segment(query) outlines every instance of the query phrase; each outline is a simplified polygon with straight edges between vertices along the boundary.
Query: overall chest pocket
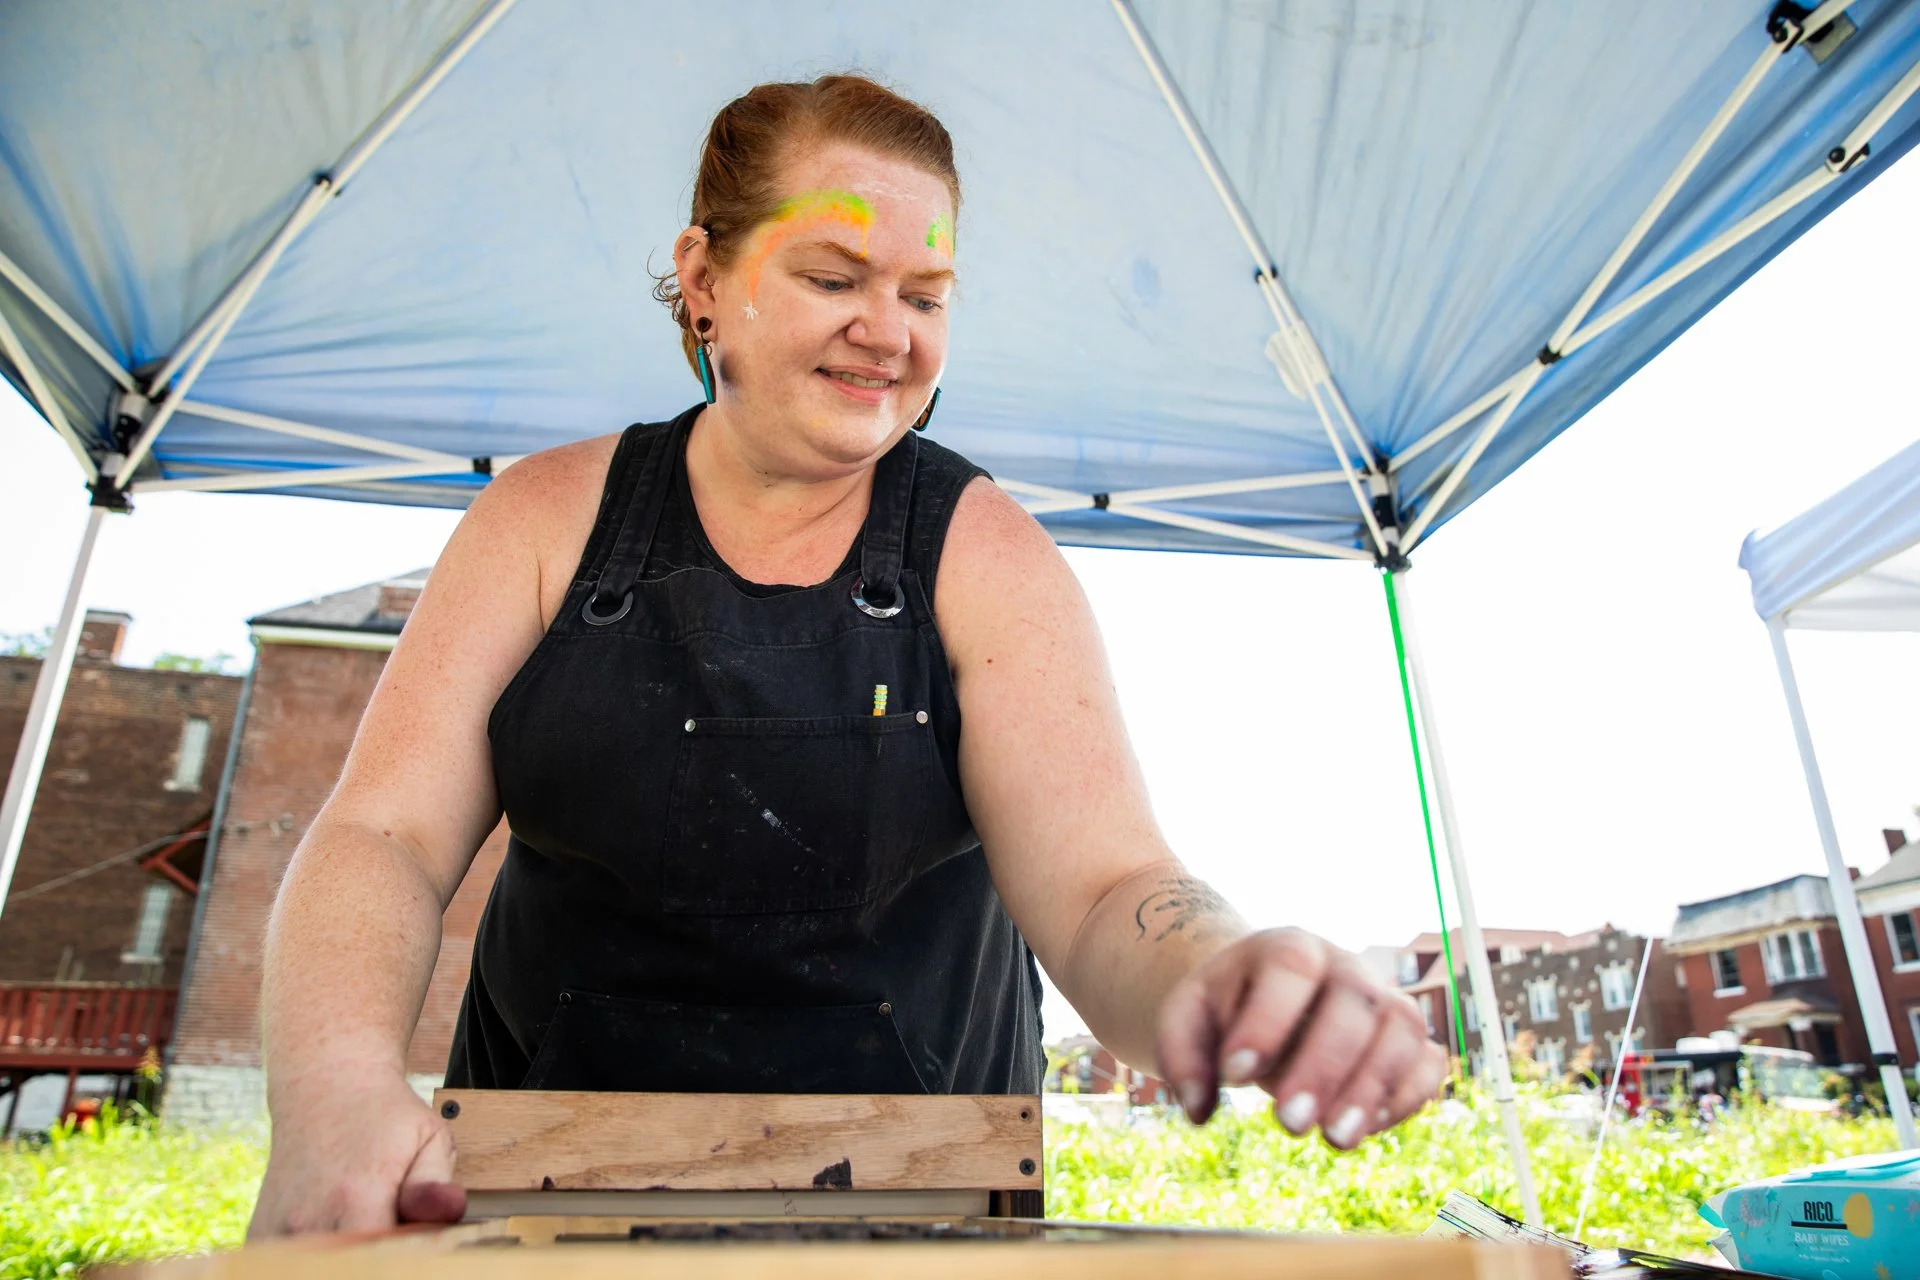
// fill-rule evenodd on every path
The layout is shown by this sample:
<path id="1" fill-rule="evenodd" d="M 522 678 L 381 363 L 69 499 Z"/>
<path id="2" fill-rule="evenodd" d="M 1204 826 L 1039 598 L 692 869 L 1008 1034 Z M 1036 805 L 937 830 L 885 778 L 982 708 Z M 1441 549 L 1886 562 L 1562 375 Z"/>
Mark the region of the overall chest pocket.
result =
<path id="1" fill-rule="evenodd" d="M 667 913 L 716 915 L 833 910 L 863 905 L 900 883 L 910 873 L 921 845 L 935 776 L 933 735 L 921 712 L 898 715 L 801 718 L 705 718 L 687 722 L 679 746 L 662 850 L 661 905 Z"/>

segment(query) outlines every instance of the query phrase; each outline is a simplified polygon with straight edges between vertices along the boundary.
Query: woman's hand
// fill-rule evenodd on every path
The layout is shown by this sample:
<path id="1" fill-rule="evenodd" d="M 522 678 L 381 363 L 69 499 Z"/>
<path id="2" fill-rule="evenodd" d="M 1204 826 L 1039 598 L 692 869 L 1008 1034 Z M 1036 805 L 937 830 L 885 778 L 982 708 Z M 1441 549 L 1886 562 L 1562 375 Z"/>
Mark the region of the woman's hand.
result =
<path id="1" fill-rule="evenodd" d="M 1444 1048 L 1428 1039 L 1423 1018 L 1408 996 L 1379 984 L 1350 954 L 1298 929 L 1274 929 L 1245 935 L 1202 961 L 1169 991 L 1159 1010 L 1157 1058 L 1164 1078 L 1175 1088 L 1190 1119 L 1202 1124 L 1215 1109 L 1219 1086 L 1257 1083 L 1274 1096 L 1276 1117 L 1291 1133 L 1304 1134 L 1318 1125 L 1329 1144 L 1345 1150 L 1405 1119 L 1437 1094 L 1449 1066 Z"/>
<path id="2" fill-rule="evenodd" d="M 466 1192 L 452 1181 L 454 1145 L 450 1129 L 397 1073 L 387 1070 L 332 1079 L 317 1088 L 307 1084 L 297 1106 L 277 1107 L 268 1167 L 248 1232 L 248 1240 L 307 1233 L 376 1230 L 407 1222 L 456 1222 L 466 1213 Z"/>

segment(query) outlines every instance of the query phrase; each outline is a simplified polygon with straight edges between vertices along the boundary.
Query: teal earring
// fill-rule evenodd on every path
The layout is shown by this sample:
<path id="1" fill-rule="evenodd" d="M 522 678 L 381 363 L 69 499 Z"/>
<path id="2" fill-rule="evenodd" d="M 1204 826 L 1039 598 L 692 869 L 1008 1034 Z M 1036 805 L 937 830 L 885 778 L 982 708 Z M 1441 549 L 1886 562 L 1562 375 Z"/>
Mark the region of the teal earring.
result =
<path id="1" fill-rule="evenodd" d="M 912 424 L 913 431 L 925 431 L 929 425 L 940 396 L 940 388 L 936 387 L 922 414 Z"/>
<path id="2" fill-rule="evenodd" d="M 702 317 L 695 325 L 701 336 L 697 340 L 695 357 L 697 372 L 703 388 L 706 404 L 712 404 L 716 402 L 715 382 L 709 352 L 711 343 L 703 336 L 711 326 L 710 318 Z"/>

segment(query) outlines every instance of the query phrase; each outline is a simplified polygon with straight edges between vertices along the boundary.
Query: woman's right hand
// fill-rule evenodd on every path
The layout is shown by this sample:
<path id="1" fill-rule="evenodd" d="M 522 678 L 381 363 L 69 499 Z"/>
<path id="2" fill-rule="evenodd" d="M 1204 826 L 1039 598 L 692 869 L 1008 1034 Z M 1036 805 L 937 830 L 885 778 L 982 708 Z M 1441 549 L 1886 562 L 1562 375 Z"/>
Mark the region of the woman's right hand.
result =
<path id="1" fill-rule="evenodd" d="M 267 1169 L 247 1234 L 250 1241 L 295 1234 L 375 1230 L 406 1222 L 456 1222 L 466 1213 L 466 1192 L 452 1181 L 454 1146 L 451 1130 L 396 1072 L 385 1070 L 360 1076 L 305 1081 L 274 1107 L 272 1142 Z"/>

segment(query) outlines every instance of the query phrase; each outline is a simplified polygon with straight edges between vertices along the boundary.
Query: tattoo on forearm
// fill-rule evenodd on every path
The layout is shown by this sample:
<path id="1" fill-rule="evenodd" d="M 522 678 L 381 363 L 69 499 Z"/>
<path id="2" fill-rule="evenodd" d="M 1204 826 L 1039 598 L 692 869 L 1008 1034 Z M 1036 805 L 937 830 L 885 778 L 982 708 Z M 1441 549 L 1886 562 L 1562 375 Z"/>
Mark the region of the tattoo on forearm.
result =
<path id="1" fill-rule="evenodd" d="M 1136 908 L 1135 919 L 1141 939 L 1151 935 L 1153 942 L 1160 942 L 1177 933 L 1197 942 L 1216 935 L 1233 919 L 1232 907 L 1204 881 L 1188 875 L 1167 876 Z"/>

